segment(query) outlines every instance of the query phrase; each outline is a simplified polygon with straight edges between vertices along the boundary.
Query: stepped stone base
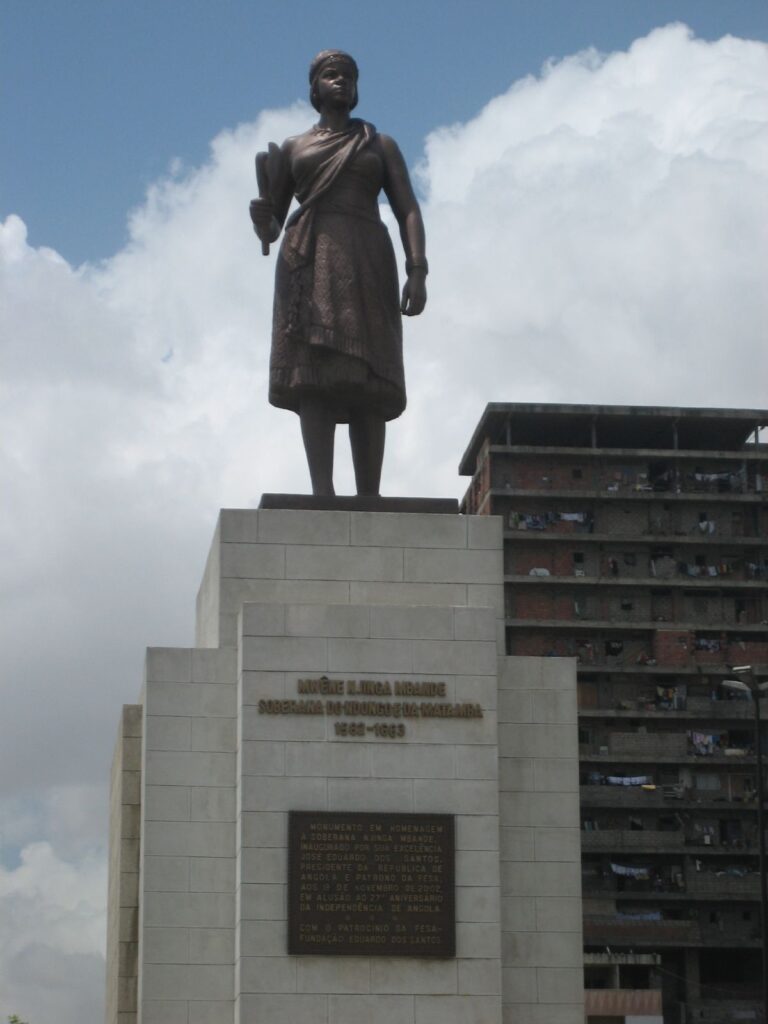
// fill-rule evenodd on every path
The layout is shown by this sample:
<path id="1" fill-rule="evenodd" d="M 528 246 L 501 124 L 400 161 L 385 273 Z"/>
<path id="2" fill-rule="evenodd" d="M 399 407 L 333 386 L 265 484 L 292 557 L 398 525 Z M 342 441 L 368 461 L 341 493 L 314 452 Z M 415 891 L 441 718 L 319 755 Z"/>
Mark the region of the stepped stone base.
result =
<path id="1" fill-rule="evenodd" d="M 431 512 L 361 510 L 358 498 L 338 498 L 333 508 L 266 508 L 278 496 L 265 496 L 260 510 L 222 510 L 198 598 L 196 648 L 148 650 L 142 702 L 124 719 L 114 773 L 109 931 L 108 1024 L 283 1024 L 583 1024 L 575 662 L 570 659 L 509 658 L 504 655 L 502 520 Z M 450 816 L 455 827 L 455 956 L 288 954 L 288 820 L 294 812 Z M 307 710 L 307 685 L 317 706 Z M 421 499 L 361 499 L 404 503 Z"/>

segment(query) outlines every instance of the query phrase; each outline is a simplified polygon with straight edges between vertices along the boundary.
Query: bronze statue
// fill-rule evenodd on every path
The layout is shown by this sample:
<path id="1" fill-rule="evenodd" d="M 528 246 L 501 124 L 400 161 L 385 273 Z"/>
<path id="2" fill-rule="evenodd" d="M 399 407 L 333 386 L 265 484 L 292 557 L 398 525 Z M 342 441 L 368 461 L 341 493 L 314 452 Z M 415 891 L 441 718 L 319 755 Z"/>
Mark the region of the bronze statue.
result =
<path id="1" fill-rule="evenodd" d="M 321 116 L 313 128 L 256 157 L 260 197 L 250 203 L 250 216 L 265 253 L 286 225 L 276 269 L 269 393 L 270 404 L 298 412 L 314 495 L 333 495 L 333 454 L 336 423 L 348 423 L 357 491 L 361 495 L 379 495 L 386 422 L 399 416 L 407 405 L 403 370 L 401 314 L 418 315 L 425 308 L 427 265 L 423 222 L 404 160 L 394 140 L 378 133 L 373 125 L 349 116 L 357 103 L 358 68 L 352 57 L 341 51 L 322 51 L 312 62 L 309 73 L 311 103 Z M 389 234 L 379 216 L 378 197 L 383 188 L 397 220 L 406 256 L 407 279 L 400 299 L 395 257 Z M 300 204 L 285 223 L 293 196 Z"/>

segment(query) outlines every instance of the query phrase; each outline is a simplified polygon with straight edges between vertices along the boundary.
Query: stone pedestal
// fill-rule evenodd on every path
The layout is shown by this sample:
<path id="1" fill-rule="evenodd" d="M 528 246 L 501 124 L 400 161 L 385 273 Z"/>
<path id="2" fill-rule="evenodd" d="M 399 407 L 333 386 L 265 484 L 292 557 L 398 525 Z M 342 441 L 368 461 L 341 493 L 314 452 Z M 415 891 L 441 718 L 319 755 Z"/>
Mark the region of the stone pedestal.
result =
<path id="1" fill-rule="evenodd" d="M 113 849 L 123 849 L 120 819 L 140 822 L 139 887 L 110 902 L 111 965 L 138 940 L 135 976 L 110 972 L 112 1024 L 283 1024 L 582 1024 L 582 1006 L 575 665 L 568 659 L 504 658 L 501 520 L 445 514 L 261 508 L 253 511 L 222 511 L 198 597 L 196 649 L 150 649 L 142 702 L 140 803 L 113 816 Z M 288 816 L 290 811 L 449 814 L 455 822 L 455 957 L 287 954 Z M 118 771 L 112 806 L 126 805 Z"/>

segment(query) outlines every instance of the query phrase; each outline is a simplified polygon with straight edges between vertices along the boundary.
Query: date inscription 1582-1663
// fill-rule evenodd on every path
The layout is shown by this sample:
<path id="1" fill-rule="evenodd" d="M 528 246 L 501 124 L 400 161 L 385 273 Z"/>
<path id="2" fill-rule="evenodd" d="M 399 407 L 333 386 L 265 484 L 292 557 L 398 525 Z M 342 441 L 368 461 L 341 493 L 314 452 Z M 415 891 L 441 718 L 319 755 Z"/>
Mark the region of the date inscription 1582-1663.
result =
<path id="1" fill-rule="evenodd" d="M 451 957 L 455 955 L 455 865 L 454 820 L 453 815 L 298 811 L 289 813 L 288 953 L 297 954 L 375 955 Z"/>

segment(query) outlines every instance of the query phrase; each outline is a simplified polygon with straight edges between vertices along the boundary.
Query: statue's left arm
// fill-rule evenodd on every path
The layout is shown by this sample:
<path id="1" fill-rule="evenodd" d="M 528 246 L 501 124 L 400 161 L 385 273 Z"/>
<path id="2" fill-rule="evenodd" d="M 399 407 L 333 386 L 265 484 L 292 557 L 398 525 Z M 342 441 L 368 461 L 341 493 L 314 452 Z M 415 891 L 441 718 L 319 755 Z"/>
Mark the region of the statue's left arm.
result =
<path id="1" fill-rule="evenodd" d="M 405 315 L 419 315 L 426 305 L 426 278 L 428 270 L 424 226 L 419 206 L 412 187 L 406 164 L 396 143 L 389 136 L 379 135 L 386 172 L 384 189 L 399 226 L 401 239 L 406 256 L 406 268 L 407 278 L 403 291 L 401 309 Z"/>

